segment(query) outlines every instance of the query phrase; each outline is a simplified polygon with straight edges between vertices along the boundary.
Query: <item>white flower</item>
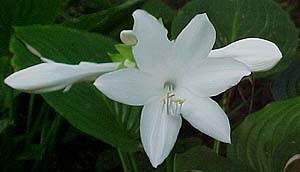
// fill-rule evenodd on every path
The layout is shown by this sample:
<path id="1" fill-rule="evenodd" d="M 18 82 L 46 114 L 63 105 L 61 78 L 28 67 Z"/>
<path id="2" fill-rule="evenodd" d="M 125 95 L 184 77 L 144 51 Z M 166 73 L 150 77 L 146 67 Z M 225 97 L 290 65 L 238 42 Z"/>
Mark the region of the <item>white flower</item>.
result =
<path id="1" fill-rule="evenodd" d="M 40 53 L 35 49 L 28 44 L 25 43 L 26 46 L 31 53 L 41 58 L 44 63 L 38 64 L 24 69 L 16 72 L 7 77 L 4 82 L 11 87 L 25 92 L 34 93 L 43 93 L 63 89 L 67 92 L 75 82 L 86 81 L 94 81 L 97 77 L 106 72 L 114 71 L 119 68 L 120 63 L 104 63 L 100 64 L 89 62 L 81 62 L 77 65 L 73 65 L 60 63 L 57 63 L 51 60 L 42 57 Z"/>
<path id="2" fill-rule="evenodd" d="M 133 34 L 137 38 L 137 43 L 133 48 L 133 52 L 138 68 L 138 69 L 129 68 L 120 70 L 102 75 L 95 81 L 94 85 L 107 96 L 112 99 L 128 105 L 144 105 L 140 123 L 140 131 L 143 146 L 153 166 L 156 167 L 167 157 L 175 143 L 182 121 L 181 116 L 185 119 L 193 126 L 204 133 L 222 142 L 230 143 L 230 126 L 227 116 L 217 103 L 208 97 L 217 95 L 235 85 L 244 77 L 251 73 L 250 69 L 251 65 L 247 66 L 247 60 L 239 60 L 239 55 L 246 56 L 253 59 L 250 64 L 256 64 L 257 59 L 266 55 L 279 57 L 281 54 L 272 50 L 279 50 L 275 45 L 269 42 L 256 39 L 251 40 L 233 44 L 220 50 L 211 51 L 215 41 L 216 33 L 214 28 L 206 14 L 196 15 L 179 35 L 175 41 L 170 41 L 167 37 L 167 31 L 161 23 L 155 18 L 142 10 L 136 10 L 133 14 L 134 19 Z M 265 52 L 261 57 L 259 47 L 254 47 L 255 43 L 254 41 L 258 41 L 258 45 L 262 44 L 266 45 L 270 44 L 265 51 L 273 51 L 271 52 Z M 228 56 L 231 52 L 238 61 Z M 239 50 L 238 45 L 247 49 Z"/>

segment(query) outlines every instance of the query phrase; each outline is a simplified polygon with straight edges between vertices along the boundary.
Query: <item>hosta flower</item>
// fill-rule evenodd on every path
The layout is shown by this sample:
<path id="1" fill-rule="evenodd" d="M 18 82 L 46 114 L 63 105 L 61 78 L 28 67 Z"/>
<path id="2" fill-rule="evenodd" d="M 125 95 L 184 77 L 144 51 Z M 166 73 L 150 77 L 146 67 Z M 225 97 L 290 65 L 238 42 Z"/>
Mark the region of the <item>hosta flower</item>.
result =
<path id="1" fill-rule="evenodd" d="M 28 44 L 25 44 L 30 51 L 35 55 L 39 57 L 45 63 L 38 64 L 24 69 L 16 72 L 7 77 L 4 82 L 11 87 L 25 92 L 34 93 L 42 93 L 64 89 L 64 91 L 68 91 L 75 82 L 86 81 L 93 81 L 99 76 L 104 73 L 116 70 L 121 63 L 104 63 L 100 64 L 89 62 L 81 62 L 77 65 L 73 65 L 55 62 L 46 58 L 42 57 L 40 53 Z"/>
<path id="2" fill-rule="evenodd" d="M 133 48 L 133 54 L 138 68 L 129 68 L 123 69 L 102 75 L 95 81 L 94 85 L 107 96 L 112 99 L 128 105 L 143 105 L 140 126 L 141 139 L 145 150 L 153 166 L 156 167 L 163 162 L 170 152 L 176 141 L 183 118 L 187 120 L 192 126 L 204 133 L 222 142 L 230 143 L 230 126 L 227 116 L 217 103 L 209 97 L 219 94 L 238 83 L 243 77 L 251 74 L 251 65 L 246 64 L 249 60 L 252 64 L 256 64 L 256 58 L 274 56 L 280 59 L 281 55 L 276 46 L 268 41 L 263 41 L 259 39 L 253 39 L 240 42 L 219 50 L 211 51 L 215 41 L 216 35 L 215 29 L 209 20 L 206 14 L 196 15 L 182 31 L 174 41 L 170 41 L 167 36 L 167 31 L 161 23 L 155 18 L 144 11 L 140 10 L 136 10 L 133 14 L 134 20 L 134 24 L 132 32 L 137 39 L 137 43 Z M 262 44 L 268 46 L 255 47 L 255 41 L 260 45 Z M 266 48 L 264 53 L 260 48 Z M 245 56 L 246 60 L 239 60 Z M 131 36 L 130 43 L 134 42 Z M 230 57 L 231 52 L 234 56 Z M 242 49 L 237 48 L 240 45 Z M 262 52 L 261 56 L 258 52 Z"/>

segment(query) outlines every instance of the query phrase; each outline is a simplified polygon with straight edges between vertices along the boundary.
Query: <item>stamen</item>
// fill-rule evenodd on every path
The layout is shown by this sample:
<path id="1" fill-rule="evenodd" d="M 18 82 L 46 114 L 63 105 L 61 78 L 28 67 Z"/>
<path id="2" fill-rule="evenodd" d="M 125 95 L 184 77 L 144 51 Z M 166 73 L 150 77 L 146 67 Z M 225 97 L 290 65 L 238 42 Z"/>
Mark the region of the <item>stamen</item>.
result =
<path id="1" fill-rule="evenodd" d="M 174 92 L 168 92 L 167 95 L 160 99 L 160 100 L 163 104 L 162 109 L 162 111 L 166 110 L 167 114 L 170 115 L 176 116 L 180 115 L 181 110 L 182 106 L 185 101 L 185 99 L 173 98 L 176 96 Z"/>

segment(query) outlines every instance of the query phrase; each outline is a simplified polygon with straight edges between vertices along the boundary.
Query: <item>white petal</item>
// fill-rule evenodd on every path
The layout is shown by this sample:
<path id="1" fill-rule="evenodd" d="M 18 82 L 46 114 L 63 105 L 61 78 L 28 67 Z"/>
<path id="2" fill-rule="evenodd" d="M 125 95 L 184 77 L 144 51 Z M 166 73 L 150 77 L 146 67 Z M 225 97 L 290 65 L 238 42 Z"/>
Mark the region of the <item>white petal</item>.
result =
<path id="1" fill-rule="evenodd" d="M 162 104 L 158 97 L 150 100 L 144 107 L 142 112 L 140 128 L 142 143 L 145 150 L 151 162 L 152 166 L 156 168 L 160 164 L 164 161 L 164 159 L 168 156 L 174 145 L 176 141 L 182 121 L 180 116 L 167 115 L 166 111 L 162 111 Z"/>
<path id="2" fill-rule="evenodd" d="M 31 93 L 41 93 L 63 89 L 70 86 L 76 82 L 89 80 L 94 79 L 103 73 L 111 71 L 118 69 L 119 63 L 109 63 L 99 64 L 86 62 L 82 62 L 78 65 L 71 65 L 60 63 L 50 62 L 52 63 L 42 63 L 16 72 L 12 74 L 5 79 L 5 83 L 11 87 L 20 90 Z"/>
<path id="3" fill-rule="evenodd" d="M 187 63 L 185 62 L 190 62 L 196 59 L 206 58 L 213 47 L 216 37 L 216 32 L 212 24 L 209 20 L 208 16 L 205 14 L 197 14 L 190 22 L 182 31 L 178 36 L 175 42 L 175 57 L 178 64 Z"/>
<path id="4" fill-rule="evenodd" d="M 101 76 L 95 81 L 94 85 L 102 92 L 108 97 L 113 100 L 126 104 L 133 105 L 142 105 L 149 99 L 154 96 L 159 94 L 162 90 L 163 86 L 159 85 L 159 82 L 152 77 L 152 76 L 137 69 L 131 68 L 122 69 L 117 71 L 105 74 Z"/>
<path id="5" fill-rule="evenodd" d="M 187 88 L 194 93 L 201 97 L 209 97 L 217 95 L 237 84 L 243 77 L 251 74 L 250 70 L 247 66 L 242 63 L 237 61 L 230 58 L 218 58 L 216 59 L 212 58 L 208 58 L 197 65 L 192 66 L 190 71 L 186 73 L 182 81 L 180 81 L 181 86 Z"/>
<path id="6" fill-rule="evenodd" d="M 228 118 L 224 111 L 223 111 L 217 103 L 209 98 L 202 98 L 198 97 L 187 91 L 185 91 L 183 95 L 186 99 L 182 107 L 182 112 L 183 118 L 187 120 L 192 126 L 209 136 L 226 143 L 230 143 L 230 126 Z"/>
<path id="7" fill-rule="evenodd" d="M 161 23 L 154 17 L 149 14 L 145 11 L 141 10 L 137 10 L 133 13 L 134 21 L 133 31 L 138 40 L 137 44 L 133 47 L 133 51 L 134 57 L 138 66 L 140 70 L 150 73 L 164 72 L 163 71 L 167 60 L 166 59 L 170 57 L 169 53 L 171 52 L 172 43 L 168 40 L 167 35 L 167 31 Z"/>
<path id="8" fill-rule="evenodd" d="M 248 39 L 243 39 L 232 43 L 222 48 L 211 51 L 211 52 L 208 57 L 215 58 L 233 58 L 247 65 L 251 70 L 252 71 L 265 71 L 270 69 L 277 64 L 282 57 L 282 55 L 278 47 L 273 43 L 269 41 L 263 39 L 255 38 L 246 38 Z"/>
<path id="9" fill-rule="evenodd" d="M 123 30 L 122 32 L 121 30 L 120 37 L 121 40 L 124 44 L 129 45 L 135 45 L 137 43 L 137 39 L 132 30 Z"/>

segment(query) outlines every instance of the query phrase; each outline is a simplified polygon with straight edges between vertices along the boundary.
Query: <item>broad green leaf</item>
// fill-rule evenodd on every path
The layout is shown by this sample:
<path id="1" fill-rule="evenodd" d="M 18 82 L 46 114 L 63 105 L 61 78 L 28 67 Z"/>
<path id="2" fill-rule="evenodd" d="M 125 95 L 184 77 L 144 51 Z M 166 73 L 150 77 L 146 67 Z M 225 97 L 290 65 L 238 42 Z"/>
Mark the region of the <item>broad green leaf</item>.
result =
<path id="1" fill-rule="evenodd" d="M 212 152 L 212 150 L 204 146 L 198 146 L 192 148 L 185 152 L 184 153 L 176 154 L 174 160 L 174 172 L 255 172 L 255 170 L 236 160 L 232 160 L 218 155 L 216 153 Z"/>
<path id="2" fill-rule="evenodd" d="M 138 136 L 139 117 L 140 107 L 130 107 L 123 105 L 117 104 L 109 100 L 90 83 L 80 83 L 73 86 L 70 91 L 64 93 L 60 91 L 44 94 L 43 97 L 51 106 L 74 126 L 84 132 L 125 151 L 133 151 L 137 149 L 139 143 L 137 140 Z M 102 62 L 108 61 L 107 53 L 111 53 L 116 52 L 114 48 L 115 41 L 97 34 L 92 34 L 60 26 L 30 26 L 26 27 L 20 27 L 16 28 L 16 35 L 11 44 L 11 49 L 14 54 L 14 65 L 18 70 L 40 62 L 38 58 L 32 55 L 24 46 L 22 41 L 25 41 L 39 51 L 43 56 L 55 61 L 65 63 L 76 64 L 81 61 Z"/>
<path id="3" fill-rule="evenodd" d="M 261 172 L 281 172 L 278 168 L 282 169 L 282 167 L 274 167 L 275 164 L 273 163 L 275 156 L 278 161 L 286 161 L 286 157 L 282 156 L 282 153 L 277 154 L 277 149 L 284 151 L 280 149 L 285 146 L 282 145 L 288 146 L 289 142 L 287 138 L 291 134 L 300 132 L 300 98 L 295 98 L 283 101 L 275 102 L 268 105 L 261 110 L 249 115 L 234 131 L 232 137 L 232 143 L 229 147 L 228 154 L 229 157 L 243 161 L 253 168 L 257 169 Z M 295 151 L 298 149 L 292 149 Z M 298 151 L 293 153 L 299 153 Z"/>
<path id="4" fill-rule="evenodd" d="M 289 67 L 288 69 L 281 73 L 275 76 L 272 85 L 272 93 L 275 99 L 277 100 L 281 100 L 295 97 L 300 95 L 300 61 L 299 56 L 300 58 L 299 52 L 300 54 L 300 49 L 299 49 L 296 54 L 296 58 L 297 58 Z"/>
<path id="5" fill-rule="evenodd" d="M 84 30 L 93 31 L 97 31 L 104 32 L 109 31 L 127 16 L 131 16 L 130 15 L 134 10 L 134 9 L 138 7 L 141 2 L 140 0 L 132 0 L 118 6 L 105 10 L 91 14 L 84 15 L 78 18 L 67 20 L 64 23 L 65 26 L 71 27 Z"/>
<path id="6" fill-rule="evenodd" d="M 98 62 L 108 62 L 109 60 L 107 53 L 112 53 L 116 52 L 114 45 L 116 42 L 109 38 L 103 36 L 99 34 L 92 34 L 85 32 L 80 31 L 57 25 L 47 25 L 49 26 L 33 25 L 35 26 L 16 27 L 15 30 L 16 39 L 12 40 L 11 45 L 20 40 L 26 42 L 37 50 L 45 57 L 53 60 L 57 62 L 67 63 L 72 64 L 77 64 L 81 61 Z M 40 63 L 40 60 L 24 48 L 23 44 L 15 44 L 16 48 L 19 51 L 15 52 L 18 56 L 13 59 L 13 64 L 22 68 L 30 66 L 34 63 Z M 27 54 L 28 58 L 22 57 L 18 57 L 19 52 Z"/>
<path id="7" fill-rule="evenodd" d="M 251 37 L 257 37 L 269 40 L 275 43 L 278 45 L 283 54 L 283 58 L 271 71 L 256 73 L 256 77 L 264 77 L 286 69 L 293 59 L 293 55 L 297 46 L 297 36 L 299 32 L 290 19 L 288 13 L 281 9 L 277 3 L 271 0 L 198 0 L 194 0 L 189 3 L 179 11 L 178 15 L 174 20 L 172 26 L 172 37 L 175 38 L 184 27 L 196 14 L 207 13 L 217 32 L 217 38 L 215 48 L 221 47 L 240 39 Z"/>

